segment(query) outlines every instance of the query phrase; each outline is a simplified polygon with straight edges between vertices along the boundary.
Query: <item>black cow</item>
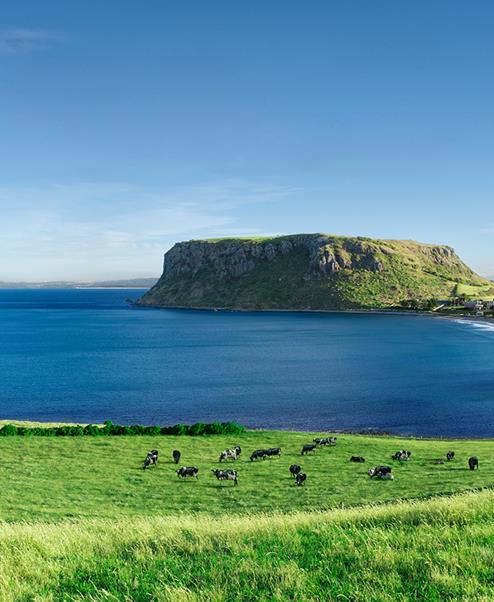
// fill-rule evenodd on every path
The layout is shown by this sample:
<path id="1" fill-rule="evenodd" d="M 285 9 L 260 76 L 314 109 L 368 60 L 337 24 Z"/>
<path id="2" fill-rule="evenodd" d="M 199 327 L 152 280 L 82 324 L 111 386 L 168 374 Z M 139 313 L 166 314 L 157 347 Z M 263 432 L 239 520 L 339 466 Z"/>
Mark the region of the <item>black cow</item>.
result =
<path id="1" fill-rule="evenodd" d="M 304 445 L 301 451 L 301 455 L 307 454 L 309 452 L 315 451 L 317 447 L 316 445 L 306 444 L 308 445 Z"/>
<path id="2" fill-rule="evenodd" d="M 473 456 L 468 459 L 468 463 L 470 470 L 475 470 L 475 468 L 479 469 L 479 465 L 478 458 L 475 456 Z"/>
<path id="3" fill-rule="evenodd" d="M 266 451 L 264 450 L 256 450 L 254 451 L 253 451 L 250 457 L 250 459 L 251 461 L 259 459 L 259 458 L 264 459 L 266 456 Z"/>
<path id="4" fill-rule="evenodd" d="M 453 460 L 455 456 L 455 452 L 453 451 L 448 451 L 446 455 L 447 460 L 449 461 Z"/>
<path id="5" fill-rule="evenodd" d="M 289 469 L 292 476 L 296 477 L 300 472 L 301 471 L 301 467 L 300 466 L 296 464 L 292 464 Z"/>
<path id="6" fill-rule="evenodd" d="M 198 467 L 194 466 L 190 467 L 182 467 L 176 471 L 178 477 L 186 478 L 187 477 L 193 477 L 198 478 Z"/>
<path id="7" fill-rule="evenodd" d="M 303 485 L 307 478 L 307 474 L 301 472 L 296 475 L 295 480 L 296 485 L 299 486 Z"/>
<path id="8" fill-rule="evenodd" d="M 181 452 L 178 450 L 173 450 L 172 455 L 174 463 L 177 464 L 179 463 L 181 456 Z"/>
<path id="9" fill-rule="evenodd" d="M 156 465 L 158 462 L 158 450 L 153 450 L 149 452 L 148 451 L 146 458 L 143 463 L 143 469 L 145 469 L 152 465 Z"/>
<path id="10" fill-rule="evenodd" d="M 350 460 L 351 462 L 360 463 L 364 463 L 366 459 L 360 456 L 351 456 Z"/>
<path id="11" fill-rule="evenodd" d="M 270 448 L 266 450 L 264 450 L 266 456 L 276 456 L 280 457 L 281 453 L 281 448 Z"/>
<path id="12" fill-rule="evenodd" d="M 215 475 L 217 479 L 221 481 L 226 480 L 232 480 L 233 482 L 234 486 L 238 485 L 237 472 L 236 470 L 226 469 L 228 470 L 212 469 L 213 474 Z"/>
<path id="13" fill-rule="evenodd" d="M 370 478 L 389 479 L 393 479 L 393 476 L 391 474 L 391 467 L 387 466 L 378 466 L 372 469 L 369 469 L 368 474 Z"/>
<path id="14" fill-rule="evenodd" d="M 238 459 L 238 457 L 241 453 L 241 447 L 237 445 L 232 449 L 235 449 L 237 457 Z"/>

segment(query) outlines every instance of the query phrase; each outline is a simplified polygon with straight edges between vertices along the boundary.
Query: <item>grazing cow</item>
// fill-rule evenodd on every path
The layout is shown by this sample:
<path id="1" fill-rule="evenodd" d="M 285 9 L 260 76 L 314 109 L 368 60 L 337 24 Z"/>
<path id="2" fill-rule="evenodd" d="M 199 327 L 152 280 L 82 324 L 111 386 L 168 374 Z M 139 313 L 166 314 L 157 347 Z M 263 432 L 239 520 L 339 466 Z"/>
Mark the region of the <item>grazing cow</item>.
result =
<path id="1" fill-rule="evenodd" d="M 360 456 L 351 456 L 350 460 L 351 462 L 360 463 L 364 463 L 366 459 Z"/>
<path id="2" fill-rule="evenodd" d="M 233 482 L 234 486 L 238 485 L 237 472 L 236 470 L 226 469 L 228 470 L 212 469 L 213 474 L 215 475 L 217 479 L 221 481 L 226 480 L 232 480 Z"/>
<path id="3" fill-rule="evenodd" d="M 446 455 L 447 460 L 449 461 L 453 460 L 455 456 L 455 452 L 453 451 L 448 451 Z"/>
<path id="4" fill-rule="evenodd" d="M 148 452 L 143 464 L 143 469 L 145 469 L 152 465 L 156 465 L 158 462 L 158 450 L 153 450 L 149 452 Z"/>
<path id="5" fill-rule="evenodd" d="M 264 450 L 266 456 L 275 456 L 280 457 L 281 453 L 281 448 L 270 448 L 266 450 Z"/>
<path id="6" fill-rule="evenodd" d="M 299 486 L 303 485 L 307 478 L 307 474 L 301 472 L 296 475 L 295 480 L 296 485 Z"/>
<path id="7" fill-rule="evenodd" d="M 296 464 L 292 464 L 289 469 L 292 476 L 296 477 L 300 472 L 301 471 L 301 467 L 300 466 Z"/>
<path id="8" fill-rule="evenodd" d="M 308 444 L 303 446 L 301 451 L 301 455 L 305 455 L 309 452 L 312 452 L 316 450 L 317 446 L 315 445 Z"/>
<path id="9" fill-rule="evenodd" d="M 179 463 L 181 455 L 181 452 L 178 450 L 173 450 L 172 455 L 174 463 L 177 464 Z"/>
<path id="10" fill-rule="evenodd" d="M 337 438 L 335 437 L 326 437 L 324 438 L 317 438 L 313 439 L 313 442 L 317 445 L 322 446 L 331 445 L 335 445 L 336 443 Z"/>
<path id="11" fill-rule="evenodd" d="M 402 461 L 407 461 L 409 460 L 411 456 L 411 452 L 406 450 L 400 450 L 391 456 L 392 459 Z"/>
<path id="12" fill-rule="evenodd" d="M 259 458 L 264 459 L 266 455 L 266 454 L 265 450 L 256 450 L 254 451 L 253 451 L 250 457 L 250 459 L 251 461 L 259 459 Z"/>
<path id="13" fill-rule="evenodd" d="M 378 466 L 372 469 L 369 469 L 368 474 L 370 478 L 389 479 L 393 479 L 393 476 L 391 474 L 391 467 L 387 466 Z"/>
<path id="14" fill-rule="evenodd" d="M 234 461 L 237 459 L 238 455 L 235 447 L 230 449 L 222 451 L 219 457 L 219 462 L 230 459 Z"/>
<path id="15" fill-rule="evenodd" d="M 176 471 L 178 477 L 186 478 L 187 477 L 193 477 L 198 478 L 198 471 L 199 469 L 195 466 L 191 466 L 193 467 L 182 467 Z"/>
<path id="16" fill-rule="evenodd" d="M 475 468 L 479 469 L 479 465 L 478 458 L 475 456 L 473 456 L 468 459 L 468 463 L 470 470 L 475 470 Z"/>

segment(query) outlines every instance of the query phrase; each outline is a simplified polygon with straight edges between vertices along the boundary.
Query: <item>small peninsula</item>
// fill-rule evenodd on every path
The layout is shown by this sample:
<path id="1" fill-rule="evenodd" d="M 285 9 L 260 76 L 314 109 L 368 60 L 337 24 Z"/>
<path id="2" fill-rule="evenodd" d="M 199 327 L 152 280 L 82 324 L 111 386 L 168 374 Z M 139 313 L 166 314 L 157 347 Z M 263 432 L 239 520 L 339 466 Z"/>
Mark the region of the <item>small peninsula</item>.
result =
<path id="1" fill-rule="evenodd" d="M 478 275 L 465 264 L 450 246 L 427 244 L 405 240 L 385 240 L 314 233 L 261 238 L 236 238 L 195 240 L 177 243 L 165 255 L 163 273 L 159 281 L 136 303 L 141 306 L 199 308 L 221 308 L 253 310 L 324 310 L 379 309 L 406 307 L 417 301 L 448 299 L 462 295 L 465 290 L 470 294 L 494 294 L 494 284 Z"/>

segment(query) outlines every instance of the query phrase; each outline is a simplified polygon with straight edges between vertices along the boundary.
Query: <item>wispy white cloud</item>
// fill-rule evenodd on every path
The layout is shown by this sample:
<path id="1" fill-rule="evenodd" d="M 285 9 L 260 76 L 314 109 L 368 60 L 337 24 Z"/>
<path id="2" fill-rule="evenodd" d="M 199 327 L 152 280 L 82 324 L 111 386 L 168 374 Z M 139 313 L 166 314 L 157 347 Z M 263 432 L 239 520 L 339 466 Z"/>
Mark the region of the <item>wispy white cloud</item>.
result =
<path id="1" fill-rule="evenodd" d="M 294 189 L 242 181 L 228 181 L 200 186 L 188 186 L 160 189 L 134 186 L 123 183 L 103 183 L 57 184 L 41 187 L 0 188 L 0 205 L 2 223 L 0 280 L 93 279 L 97 278 L 156 275 L 160 272 L 163 252 L 178 240 L 208 236 L 262 234 L 259 228 L 247 228 L 245 223 L 239 224 L 237 209 L 255 203 L 277 202 L 292 193 Z"/>
<path id="2" fill-rule="evenodd" d="M 0 30 L 0 53 L 17 54 L 25 53 L 45 47 L 53 43 L 59 42 L 62 38 L 61 35 L 55 32 L 29 29 L 25 28 L 5 28 Z"/>

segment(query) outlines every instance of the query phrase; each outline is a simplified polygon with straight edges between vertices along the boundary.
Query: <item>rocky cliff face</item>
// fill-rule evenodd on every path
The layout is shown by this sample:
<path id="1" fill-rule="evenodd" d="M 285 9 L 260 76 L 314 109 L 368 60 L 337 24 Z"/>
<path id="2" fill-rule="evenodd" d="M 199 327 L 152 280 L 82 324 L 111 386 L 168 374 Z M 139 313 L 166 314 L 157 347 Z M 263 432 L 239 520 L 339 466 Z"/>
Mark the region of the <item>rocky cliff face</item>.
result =
<path id="1" fill-rule="evenodd" d="M 264 241 L 233 239 L 216 242 L 202 241 L 194 241 L 178 243 L 165 255 L 163 279 L 165 281 L 184 274 L 195 274 L 205 267 L 210 268 L 221 278 L 237 277 L 255 269 L 257 261 L 262 260 L 271 261 L 279 256 L 286 257 L 295 249 L 302 248 L 308 252 L 307 274 L 313 276 L 326 276 L 344 269 L 366 269 L 372 271 L 383 271 L 383 264 L 375 258 L 375 249 L 360 239 L 344 239 L 343 241 L 323 235 L 295 235 Z M 438 253 L 446 252 L 446 247 L 438 249 Z"/>
<path id="2" fill-rule="evenodd" d="M 266 239 L 231 239 L 179 242 L 165 254 L 163 274 L 160 280 L 140 301 L 142 305 L 221 307 L 281 307 L 285 308 L 316 307 L 327 308 L 384 306 L 395 303 L 400 295 L 404 297 L 443 294 L 450 293 L 457 281 L 473 283 L 482 281 L 456 255 L 451 247 L 426 245 L 409 241 L 389 241 L 350 237 L 339 237 L 321 234 L 300 234 Z"/>

